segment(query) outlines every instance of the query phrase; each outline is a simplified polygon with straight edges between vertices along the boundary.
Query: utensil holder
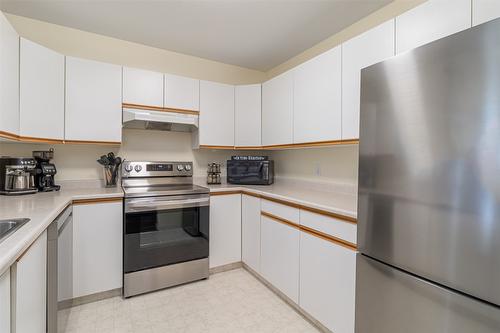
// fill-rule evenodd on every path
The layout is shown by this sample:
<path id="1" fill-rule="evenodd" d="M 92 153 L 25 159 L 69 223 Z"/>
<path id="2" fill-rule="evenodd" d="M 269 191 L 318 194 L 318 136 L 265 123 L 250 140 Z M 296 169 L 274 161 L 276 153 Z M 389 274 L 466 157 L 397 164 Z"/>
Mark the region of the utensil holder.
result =
<path id="1" fill-rule="evenodd" d="M 109 188 L 110 187 L 117 187 L 118 169 L 119 169 L 117 165 L 106 165 L 108 166 L 104 166 L 103 171 L 104 175 L 105 187 Z"/>

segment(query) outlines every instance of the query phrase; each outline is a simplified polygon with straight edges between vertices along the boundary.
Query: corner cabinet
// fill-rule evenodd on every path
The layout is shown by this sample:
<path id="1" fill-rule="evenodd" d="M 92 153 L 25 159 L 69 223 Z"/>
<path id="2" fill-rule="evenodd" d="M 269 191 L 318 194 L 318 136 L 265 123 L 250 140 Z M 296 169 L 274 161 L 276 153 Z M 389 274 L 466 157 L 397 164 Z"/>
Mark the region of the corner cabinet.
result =
<path id="1" fill-rule="evenodd" d="M 104 63 L 72 57 L 66 57 L 65 137 L 66 141 L 74 141 L 114 143 L 121 143 L 122 117 L 122 70 L 121 66 Z"/>
<path id="2" fill-rule="evenodd" d="M 11 332 L 10 326 L 11 316 L 11 295 L 10 291 L 11 287 L 10 276 L 10 268 L 9 268 L 0 275 L 0 332 L 7 333 Z"/>
<path id="3" fill-rule="evenodd" d="M 247 265 L 253 270 L 258 273 L 260 272 L 260 259 L 261 255 L 260 251 L 261 239 L 261 198 L 243 194 L 242 197 L 241 210 L 242 228 L 241 232 L 242 244 L 242 262 Z"/>
<path id="4" fill-rule="evenodd" d="M 63 55 L 26 39 L 21 38 L 20 45 L 20 136 L 32 139 L 41 139 L 62 141 L 64 138 L 64 96 L 65 86 L 64 82 L 65 60 Z"/>
<path id="5" fill-rule="evenodd" d="M 500 17 L 500 1 L 496 0 L 472 0 L 472 11 L 473 15 L 472 20 L 472 25 L 475 26 Z"/>
<path id="6" fill-rule="evenodd" d="M 235 87 L 235 146 L 240 147 L 258 147 L 262 145 L 261 136 L 261 84 L 254 84 L 252 85 L 241 85 Z"/>
<path id="7" fill-rule="evenodd" d="M 145 106 L 159 107 L 163 107 L 164 97 L 164 77 L 162 73 L 127 67 L 123 67 L 123 103 Z"/>
<path id="8" fill-rule="evenodd" d="M 3 14 L 0 11 L 0 132 L 6 132 L 4 134 L 19 135 L 19 36 Z"/>

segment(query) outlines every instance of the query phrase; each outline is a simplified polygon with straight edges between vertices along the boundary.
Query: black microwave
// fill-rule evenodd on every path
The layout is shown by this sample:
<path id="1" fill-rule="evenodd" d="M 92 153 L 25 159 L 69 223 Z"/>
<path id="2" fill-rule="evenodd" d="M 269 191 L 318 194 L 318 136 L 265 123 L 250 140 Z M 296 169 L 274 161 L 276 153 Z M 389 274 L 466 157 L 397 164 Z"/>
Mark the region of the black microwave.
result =
<path id="1" fill-rule="evenodd" d="M 274 183 L 274 161 L 270 160 L 257 161 L 255 160 L 227 160 L 227 182 L 231 184 L 252 185 L 269 185 Z"/>

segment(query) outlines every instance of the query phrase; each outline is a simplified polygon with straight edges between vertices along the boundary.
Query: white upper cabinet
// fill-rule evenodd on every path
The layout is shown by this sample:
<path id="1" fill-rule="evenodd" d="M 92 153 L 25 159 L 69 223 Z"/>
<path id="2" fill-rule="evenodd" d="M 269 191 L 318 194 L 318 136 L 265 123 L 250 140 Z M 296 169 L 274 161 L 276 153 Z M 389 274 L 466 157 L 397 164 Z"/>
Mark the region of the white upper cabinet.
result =
<path id="1" fill-rule="evenodd" d="M 293 90 L 293 143 L 299 143 L 320 141 L 341 140 L 341 46 L 332 49 L 300 65 L 293 70 L 294 83 Z"/>
<path id="2" fill-rule="evenodd" d="M 19 36 L 7 20 L 5 16 L 0 12 L 0 131 L 6 132 L 17 135 L 19 132 Z"/>
<path id="3" fill-rule="evenodd" d="M 359 139 L 360 88 L 361 69 L 386 59 L 394 55 L 394 20 L 390 20 L 346 42 L 342 46 L 342 140 Z"/>
<path id="4" fill-rule="evenodd" d="M 262 144 L 266 145 L 289 144 L 293 142 L 293 73 L 289 71 L 278 76 L 262 84 Z"/>
<path id="5" fill-rule="evenodd" d="M 64 56 L 52 50 L 28 40 L 21 38 L 20 45 L 20 135 L 27 137 L 64 140 L 64 82 L 65 60 Z"/>
<path id="6" fill-rule="evenodd" d="M 164 97 L 164 75 L 161 73 L 145 70 L 126 67 L 123 67 L 123 103 L 159 107 L 163 107 Z"/>
<path id="7" fill-rule="evenodd" d="M 224 146 L 234 146 L 234 86 L 208 81 L 200 81 L 200 106 L 199 129 L 199 145 Z"/>
<path id="8" fill-rule="evenodd" d="M 500 17 L 500 0 L 472 0 L 472 6 L 473 4 L 472 11 L 473 15 L 472 22 L 473 26 L 484 23 L 486 22 Z"/>
<path id="9" fill-rule="evenodd" d="M 199 111 L 199 90 L 200 80 L 168 74 L 165 74 L 164 95 L 164 107 L 168 108 L 195 111 Z"/>
<path id="10" fill-rule="evenodd" d="M 261 146 L 261 84 L 254 84 L 252 85 L 243 85 L 235 87 L 235 146 Z"/>
<path id="11" fill-rule="evenodd" d="M 430 0 L 409 11 L 404 13 L 396 18 L 396 53 L 404 52 L 471 27 L 471 0 Z"/>
<path id="12" fill-rule="evenodd" d="M 122 109 L 121 105 L 122 101 L 121 91 L 122 79 L 122 71 L 121 66 L 104 63 L 71 57 L 66 57 L 66 93 L 65 126 L 65 140 L 92 141 L 121 142 L 121 134 L 122 124 L 121 119 Z"/>

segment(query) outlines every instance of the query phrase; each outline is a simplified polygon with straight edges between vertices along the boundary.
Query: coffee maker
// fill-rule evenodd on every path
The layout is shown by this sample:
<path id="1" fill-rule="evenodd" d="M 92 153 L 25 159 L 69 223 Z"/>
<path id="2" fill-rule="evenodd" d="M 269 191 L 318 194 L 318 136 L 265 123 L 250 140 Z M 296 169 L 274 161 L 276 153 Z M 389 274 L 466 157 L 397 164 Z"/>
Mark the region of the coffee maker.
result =
<path id="1" fill-rule="evenodd" d="M 35 193 L 37 192 L 34 179 L 36 161 L 32 158 L 0 157 L 0 194 L 5 195 L 17 195 Z"/>
<path id="2" fill-rule="evenodd" d="M 54 178 L 57 172 L 56 166 L 49 161 L 54 157 L 54 150 L 55 149 L 51 148 L 47 151 L 33 151 L 33 156 L 36 160 L 35 179 L 35 184 L 39 191 L 42 192 L 57 191 L 60 189 L 60 185 L 56 185 Z"/>

